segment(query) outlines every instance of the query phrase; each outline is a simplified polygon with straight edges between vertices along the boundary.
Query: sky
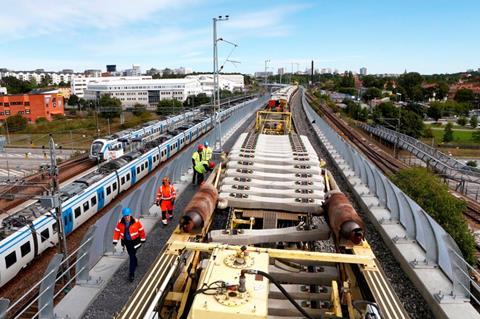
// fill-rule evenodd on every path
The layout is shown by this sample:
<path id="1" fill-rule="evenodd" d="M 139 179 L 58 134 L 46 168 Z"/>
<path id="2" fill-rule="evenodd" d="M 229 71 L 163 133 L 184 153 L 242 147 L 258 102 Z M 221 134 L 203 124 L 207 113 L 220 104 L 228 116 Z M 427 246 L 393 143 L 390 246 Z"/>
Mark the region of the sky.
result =
<path id="1" fill-rule="evenodd" d="M 457 72 L 480 68 L 480 18 L 480 0 L 298 0 L 294 1 L 276 0 L 89 0 L 0 0 L 0 67 L 16 70 L 30 70 L 40 68 L 56 71 L 69 68 L 81 73 L 85 69 L 105 69 L 105 64 L 116 64 L 118 69 L 130 68 L 132 64 L 139 64 L 144 72 L 152 67 L 161 69 L 184 66 L 200 72 L 212 70 L 212 18 L 221 15 L 229 15 L 229 21 L 218 22 L 218 37 L 238 45 L 232 52 L 233 46 L 225 42 L 219 42 L 219 62 L 226 72 L 252 73 L 265 70 L 265 60 L 270 60 L 267 70 L 275 72 L 282 67 L 289 71 L 305 70 L 313 59 L 316 67 L 358 71 L 360 67 L 367 67 L 369 73 L 402 73 L 406 70 L 424 74 Z M 227 58 L 241 63 L 224 62 Z"/>

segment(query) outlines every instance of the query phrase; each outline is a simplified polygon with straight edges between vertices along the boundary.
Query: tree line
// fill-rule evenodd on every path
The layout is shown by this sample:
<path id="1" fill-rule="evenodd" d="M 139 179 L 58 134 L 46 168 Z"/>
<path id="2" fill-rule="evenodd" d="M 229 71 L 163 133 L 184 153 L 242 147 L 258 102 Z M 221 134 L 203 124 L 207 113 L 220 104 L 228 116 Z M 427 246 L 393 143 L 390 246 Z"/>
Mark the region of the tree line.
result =
<path id="1" fill-rule="evenodd" d="M 52 86 L 52 80 L 51 76 L 47 74 L 40 82 L 37 82 L 35 78 L 29 81 L 17 79 L 16 77 L 10 76 L 5 77 L 0 80 L 0 86 L 6 87 L 8 94 L 23 94 L 28 93 L 33 90 L 39 88 L 46 88 Z M 71 85 L 62 81 L 56 86 L 61 87 L 68 87 Z"/>

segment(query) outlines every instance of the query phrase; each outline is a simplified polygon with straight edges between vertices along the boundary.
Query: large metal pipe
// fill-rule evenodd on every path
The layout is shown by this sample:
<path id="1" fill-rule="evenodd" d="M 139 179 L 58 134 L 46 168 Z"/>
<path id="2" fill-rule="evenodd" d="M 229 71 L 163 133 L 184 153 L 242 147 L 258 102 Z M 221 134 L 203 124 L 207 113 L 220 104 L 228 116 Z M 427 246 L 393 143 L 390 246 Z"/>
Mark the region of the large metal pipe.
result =
<path id="1" fill-rule="evenodd" d="M 209 221 L 213 212 L 215 208 L 218 196 L 218 192 L 216 188 L 211 184 L 206 183 L 202 185 L 189 203 L 186 207 L 183 215 L 180 221 L 180 228 L 185 232 L 189 232 L 201 230 L 203 228 L 207 221 Z"/>
<path id="2" fill-rule="evenodd" d="M 329 224 L 338 241 L 341 238 L 349 240 L 356 244 L 360 244 L 364 236 L 364 224 L 362 220 L 350 203 L 347 197 L 341 192 L 337 190 L 334 190 L 326 194 L 327 199 L 325 203 L 326 209 L 328 213 Z"/>

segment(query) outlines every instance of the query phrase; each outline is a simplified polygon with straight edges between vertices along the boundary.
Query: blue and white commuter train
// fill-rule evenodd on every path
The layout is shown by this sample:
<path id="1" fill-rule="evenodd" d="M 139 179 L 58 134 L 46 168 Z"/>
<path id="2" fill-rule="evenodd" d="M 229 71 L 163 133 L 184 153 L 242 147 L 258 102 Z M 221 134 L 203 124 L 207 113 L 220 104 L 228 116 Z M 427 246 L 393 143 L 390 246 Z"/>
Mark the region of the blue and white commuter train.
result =
<path id="1" fill-rule="evenodd" d="M 199 109 L 194 111 L 190 111 L 167 119 L 162 121 L 156 121 L 152 124 L 148 125 L 136 130 L 125 130 L 106 138 L 94 140 L 91 146 L 89 156 L 91 160 L 108 161 L 121 157 L 125 154 L 128 146 L 131 142 L 137 139 L 152 140 L 156 139 L 161 134 L 165 133 L 171 127 L 183 122 L 192 119 L 200 113 Z"/>
<path id="2" fill-rule="evenodd" d="M 141 140 L 143 142 L 148 142 L 154 140 L 159 136 L 174 128 L 182 123 L 193 119 L 199 116 L 202 112 L 200 108 L 180 114 L 162 121 L 153 121 L 139 129 L 130 129 L 119 132 L 111 136 L 94 140 L 90 148 L 89 158 L 93 160 L 104 161 L 109 161 L 120 157 L 127 153 L 131 143 L 137 140 Z M 230 103 L 238 103 L 252 98 L 250 96 L 244 96 L 231 100 L 222 102 L 220 106 L 230 105 Z"/>
<path id="3" fill-rule="evenodd" d="M 62 217 L 67 235 L 71 233 L 86 221 L 111 202 L 122 192 L 127 190 L 163 162 L 167 160 L 184 147 L 192 142 L 211 128 L 213 120 L 209 117 L 170 138 L 142 154 L 138 152 L 129 153 L 102 166 L 99 171 L 92 172 L 61 189 L 62 205 Z M 53 210 L 49 211 L 41 207 L 39 201 L 4 219 L 0 228 L 0 288 L 16 276 L 19 271 L 45 250 L 58 242 L 58 227 Z M 217 118 L 223 121 L 234 112 L 249 102 L 244 102 L 233 106 L 218 113 Z"/>

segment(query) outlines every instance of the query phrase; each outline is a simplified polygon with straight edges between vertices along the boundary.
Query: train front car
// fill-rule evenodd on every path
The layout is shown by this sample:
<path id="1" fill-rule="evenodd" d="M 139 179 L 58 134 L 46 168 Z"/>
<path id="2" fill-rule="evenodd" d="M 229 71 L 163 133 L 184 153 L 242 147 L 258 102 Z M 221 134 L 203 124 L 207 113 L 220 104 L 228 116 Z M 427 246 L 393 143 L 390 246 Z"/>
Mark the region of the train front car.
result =
<path id="1" fill-rule="evenodd" d="M 92 160 L 102 161 L 103 159 L 103 155 L 104 147 L 107 141 L 108 140 L 102 139 L 98 139 L 94 140 L 90 148 L 89 158 Z"/>
<path id="2" fill-rule="evenodd" d="M 92 143 L 90 151 L 89 158 L 100 162 L 105 161 L 109 161 L 120 157 L 124 155 L 124 150 L 122 142 L 116 140 L 96 139 Z"/>

